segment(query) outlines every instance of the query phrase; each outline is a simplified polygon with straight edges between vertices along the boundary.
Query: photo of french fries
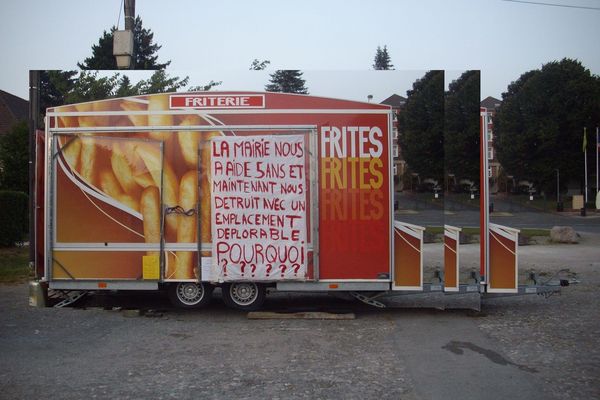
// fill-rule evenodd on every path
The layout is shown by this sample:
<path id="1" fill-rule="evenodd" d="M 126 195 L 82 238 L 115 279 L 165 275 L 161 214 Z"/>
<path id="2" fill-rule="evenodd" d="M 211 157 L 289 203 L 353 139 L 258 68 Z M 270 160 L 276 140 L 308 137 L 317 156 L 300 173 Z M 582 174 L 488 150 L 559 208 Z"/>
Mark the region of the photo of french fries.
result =
<path id="1" fill-rule="evenodd" d="M 151 95 L 145 102 L 122 99 L 96 102 L 60 107 L 57 111 L 87 113 L 91 115 L 62 116 L 57 119 L 60 127 L 139 126 L 141 130 L 134 133 L 78 133 L 60 136 L 58 142 L 63 159 L 73 173 L 82 181 L 94 190 L 142 216 L 143 232 L 139 232 L 147 243 L 157 244 L 164 240 L 166 247 L 170 243 L 207 243 L 211 242 L 210 171 L 210 138 L 224 134 L 219 131 L 193 131 L 185 130 L 163 131 L 147 131 L 142 127 L 153 126 L 185 127 L 210 124 L 197 114 L 173 115 L 160 112 L 169 109 L 169 95 Z M 165 279 L 196 279 L 198 254 L 193 251 L 167 251 L 164 255 Z M 116 115 L 111 110 L 134 112 L 130 114 L 121 112 Z M 160 255 L 155 251 L 149 251 L 146 255 Z M 158 111 L 154 114 L 143 114 L 148 111 Z"/>

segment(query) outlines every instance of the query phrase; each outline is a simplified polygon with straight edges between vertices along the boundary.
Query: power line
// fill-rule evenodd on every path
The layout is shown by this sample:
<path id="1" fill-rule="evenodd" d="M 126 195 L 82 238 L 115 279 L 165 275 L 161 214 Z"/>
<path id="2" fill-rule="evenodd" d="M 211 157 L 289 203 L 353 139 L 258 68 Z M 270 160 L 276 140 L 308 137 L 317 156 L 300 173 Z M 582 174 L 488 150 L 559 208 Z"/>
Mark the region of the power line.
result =
<path id="1" fill-rule="evenodd" d="M 501 1 L 520 3 L 537 5 L 546 6 L 550 6 L 567 8 L 584 9 L 600 11 L 600 7 L 577 6 L 574 5 L 560 4 L 551 3 L 539 2 L 530 1 L 518 0 L 503 0 Z"/>
<path id="2" fill-rule="evenodd" d="M 123 10 L 123 1 L 125 0 L 122 0 L 119 8 L 119 12 L 116 26 L 118 31 L 119 27 L 119 26 L 121 14 L 121 10 Z"/>

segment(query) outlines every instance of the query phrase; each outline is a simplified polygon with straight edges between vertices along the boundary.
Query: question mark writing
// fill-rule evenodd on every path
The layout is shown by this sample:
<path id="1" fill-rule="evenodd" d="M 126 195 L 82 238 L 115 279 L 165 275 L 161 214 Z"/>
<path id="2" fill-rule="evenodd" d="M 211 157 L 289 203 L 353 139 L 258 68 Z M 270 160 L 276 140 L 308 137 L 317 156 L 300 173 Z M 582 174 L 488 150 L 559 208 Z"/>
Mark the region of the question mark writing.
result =
<path id="1" fill-rule="evenodd" d="M 284 275 L 284 274 L 287 268 L 285 264 L 281 264 L 279 267 L 281 270 L 281 276 L 283 279 Z"/>
<path id="2" fill-rule="evenodd" d="M 227 276 L 227 260 L 225 259 L 223 259 L 223 267 L 222 265 L 223 276 Z"/>
<path id="3" fill-rule="evenodd" d="M 242 277 L 245 273 L 245 270 L 246 262 L 242 261 L 240 265 Z"/>
<path id="4" fill-rule="evenodd" d="M 266 277 L 269 277 L 270 275 L 271 269 L 272 271 L 272 266 L 271 264 L 267 264 L 266 273 Z"/>
<path id="5" fill-rule="evenodd" d="M 296 263 L 292 265 L 292 267 L 294 271 L 294 275 L 297 276 L 298 272 L 298 271 L 300 268 L 300 264 Z"/>
<path id="6" fill-rule="evenodd" d="M 252 275 L 250 276 L 255 277 L 256 265 L 257 264 L 251 264 L 251 269 Z"/>

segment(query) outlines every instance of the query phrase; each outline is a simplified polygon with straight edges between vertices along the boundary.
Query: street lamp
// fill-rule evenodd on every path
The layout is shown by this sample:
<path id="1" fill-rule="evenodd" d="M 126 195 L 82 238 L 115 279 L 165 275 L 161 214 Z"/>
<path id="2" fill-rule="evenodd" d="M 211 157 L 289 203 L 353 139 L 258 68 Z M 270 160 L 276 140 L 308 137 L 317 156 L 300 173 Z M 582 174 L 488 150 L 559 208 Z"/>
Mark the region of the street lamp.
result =
<path id="1" fill-rule="evenodd" d="M 561 202 L 560 201 L 560 176 L 559 169 L 555 169 L 556 173 L 557 181 L 557 212 L 559 212 L 563 211 L 563 206 Z"/>
<path id="2" fill-rule="evenodd" d="M 113 32 L 113 54 L 116 59 L 117 67 L 120 69 L 130 69 L 131 65 L 131 61 L 133 52 L 133 31 L 129 30 L 117 30 Z"/>

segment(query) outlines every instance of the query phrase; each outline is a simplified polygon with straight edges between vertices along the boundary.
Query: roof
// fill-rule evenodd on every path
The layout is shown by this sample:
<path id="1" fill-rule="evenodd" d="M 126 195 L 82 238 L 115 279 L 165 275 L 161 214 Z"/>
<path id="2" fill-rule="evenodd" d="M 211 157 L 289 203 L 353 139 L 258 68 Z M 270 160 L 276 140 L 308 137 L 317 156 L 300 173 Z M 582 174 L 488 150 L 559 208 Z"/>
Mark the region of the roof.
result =
<path id="1" fill-rule="evenodd" d="M 184 92 L 162 93 L 119 98 L 114 98 L 48 108 L 47 112 L 71 112 L 76 111 L 83 112 L 92 110 L 97 107 L 103 111 L 122 111 L 121 102 L 135 102 L 139 108 L 141 104 L 147 104 L 152 98 L 160 107 L 156 109 L 177 111 L 188 110 L 204 110 L 217 113 L 229 112 L 234 113 L 236 109 L 247 114 L 254 113 L 274 112 L 286 110 L 303 110 L 308 112 L 312 110 L 370 110 L 376 113 L 390 111 L 389 105 L 330 98 L 310 95 L 273 92 L 227 91 L 222 92 L 214 91 L 206 92 Z"/>
<path id="2" fill-rule="evenodd" d="M 28 121 L 29 104 L 28 101 L 4 91 L 0 89 L 0 134 L 4 134 L 16 123 L 20 121 Z"/>
<path id="3" fill-rule="evenodd" d="M 380 104 L 383 104 L 391 106 L 394 108 L 402 108 L 405 104 L 407 99 L 405 97 L 395 94 L 394 94 L 389 97 L 381 102 Z"/>
<path id="4" fill-rule="evenodd" d="M 502 101 L 491 96 L 488 96 L 488 97 L 481 101 L 480 106 L 483 107 L 487 108 L 489 110 L 497 110 L 500 106 L 502 102 Z"/>

